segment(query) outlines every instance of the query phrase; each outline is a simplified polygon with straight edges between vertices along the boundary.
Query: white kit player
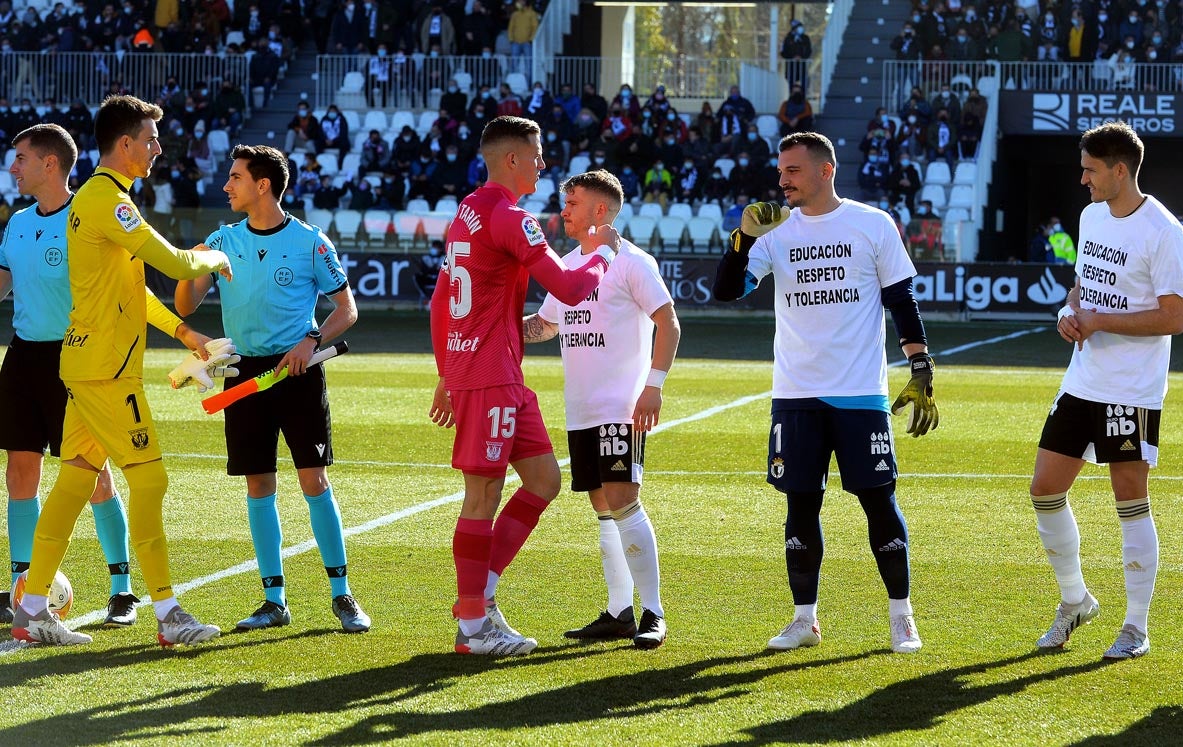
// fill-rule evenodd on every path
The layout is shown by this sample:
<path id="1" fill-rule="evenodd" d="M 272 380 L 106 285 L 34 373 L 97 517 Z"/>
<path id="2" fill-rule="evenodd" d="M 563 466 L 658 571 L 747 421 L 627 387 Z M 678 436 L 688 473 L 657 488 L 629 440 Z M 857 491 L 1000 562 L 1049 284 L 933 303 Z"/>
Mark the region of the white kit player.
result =
<path id="1" fill-rule="evenodd" d="M 598 288 L 577 304 L 568 306 L 549 293 L 537 313 L 522 320 L 525 342 L 540 342 L 558 336 L 564 365 L 566 416 L 573 491 L 587 492 L 599 520 L 602 563 L 609 594 L 607 609 L 593 622 L 565 633 L 567 638 L 586 639 L 632 638 L 636 647 L 650 649 L 660 646 L 666 637 L 665 613 L 660 598 L 660 575 L 654 527 L 640 501 L 646 434 L 658 423 L 662 404 L 662 386 L 675 357 L 681 333 L 673 301 L 653 258 L 628 241 L 622 241 L 619 254 Z M 624 198 L 619 180 L 607 171 L 597 170 L 569 177 L 561 186 L 567 200 L 562 215 L 566 235 L 579 238 L 580 246 L 562 258 L 566 266 L 576 270 L 594 259 L 600 239 L 588 229 L 613 222 Z M 640 594 L 642 613 L 638 626 L 633 609 L 634 584 Z"/>
<path id="2" fill-rule="evenodd" d="M 1172 335 L 1183 330 L 1183 227 L 1158 200 L 1141 192 L 1137 180 L 1145 149 L 1134 129 L 1117 121 L 1087 131 L 1080 140 L 1082 184 L 1089 188 L 1091 204 L 1082 211 L 1076 273 L 1079 279 L 1058 321 L 1059 334 L 1074 345 L 1072 358 L 1042 432 L 1030 491 L 1039 533 L 1062 595 L 1051 627 L 1037 642 L 1038 648 L 1062 648 L 1075 628 L 1097 617 L 1101 607 L 1084 583 L 1080 557 L 1080 533 L 1066 495 L 1086 461 L 1108 464 L 1122 535 L 1122 559 L 1127 600 L 1126 617 L 1113 645 L 1102 655 L 1108 659 L 1138 658 L 1150 649 L 1147 624 L 1158 564 L 1159 542 L 1149 503 L 1149 469 L 1157 463 L 1160 418 L 1166 392 Z"/>
<path id="3" fill-rule="evenodd" d="M 888 594 L 892 650 L 903 654 L 921 649 L 910 600 L 909 539 L 906 524 L 894 497 L 897 472 L 887 396 L 884 308 L 890 309 L 901 347 L 910 362 L 912 379 L 889 409 L 896 414 L 912 404 L 908 433 L 918 437 L 937 427 L 938 413 L 932 397 L 933 366 L 911 284 L 915 271 L 890 216 L 881 210 L 837 197 L 833 180 L 837 165 L 832 143 L 817 132 L 794 133 L 780 141 L 778 160 L 779 185 L 793 211 L 787 218 L 780 206 L 769 202 L 748 206 L 719 267 L 713 294 L 727 302 L 748 294 L 768 273 L 774 275 L 776 327 L 767 481 L 786 495 L 785 552 L 789 583 L 796 609 L 793 620 L 767 644 L 775 650 L 818 645 L 817 598 L 823 547 L 820 514 L 831 455 L 836 454 L 843 489 L 857 496 L 868 520 L 870 545 Z"/>

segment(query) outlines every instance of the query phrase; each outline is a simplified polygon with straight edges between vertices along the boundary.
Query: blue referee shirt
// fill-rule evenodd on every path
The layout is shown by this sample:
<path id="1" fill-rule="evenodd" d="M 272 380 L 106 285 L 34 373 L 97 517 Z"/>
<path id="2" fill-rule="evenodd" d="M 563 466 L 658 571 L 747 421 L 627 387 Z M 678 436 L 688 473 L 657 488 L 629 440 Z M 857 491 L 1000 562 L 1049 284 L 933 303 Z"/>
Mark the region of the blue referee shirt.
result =
<path id="1" fill-rule="evenodd" d="M 23 209 L 13 215 L 0 242 L 0 268 L 11 273 L 14 299 L 13 329 L 21 339 L 40 342 L 61 341 L 68 324 L 72 304 L 67 261 L 66 227 L 70 200 L 50 215 L 40 215 L 37 204 Z"/>
<path id="2" fill-rule="evenodd" d="M 284 222 L 275 228 L 263 231 L 251 228 L 246 220 L 220 227 L 204 241 L 212 249 L 220 249 L 228 256 L 233 274 L 233 281 L 217 276 L 225 334 L 232 338 L 240 354 L 254 356 L 284 354 L 300 342 L 315 325 L 315 307 L 320 293 L 330 296 L 346 289 L 348 281 L 334 246 L 320 229 L 288 215 Z"/>

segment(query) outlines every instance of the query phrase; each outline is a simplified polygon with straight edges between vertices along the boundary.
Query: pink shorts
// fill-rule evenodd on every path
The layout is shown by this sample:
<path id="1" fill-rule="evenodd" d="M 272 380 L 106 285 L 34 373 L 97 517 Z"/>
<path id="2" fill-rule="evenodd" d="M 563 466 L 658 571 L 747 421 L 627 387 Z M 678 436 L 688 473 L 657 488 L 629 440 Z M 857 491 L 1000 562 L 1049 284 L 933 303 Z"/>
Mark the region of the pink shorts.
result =
<path id="1" fill-rule="evenodd" d="M 482 389 L 451 391 L 451 401 L 456 421 L 456 433 L 453 451 L 452 466 L 460 471 L 493 478 L 504 477 L 509 464 L 524 459 L 553 452 L 553 447 L 542 418 L 535 393 L 520 383 Z"/>

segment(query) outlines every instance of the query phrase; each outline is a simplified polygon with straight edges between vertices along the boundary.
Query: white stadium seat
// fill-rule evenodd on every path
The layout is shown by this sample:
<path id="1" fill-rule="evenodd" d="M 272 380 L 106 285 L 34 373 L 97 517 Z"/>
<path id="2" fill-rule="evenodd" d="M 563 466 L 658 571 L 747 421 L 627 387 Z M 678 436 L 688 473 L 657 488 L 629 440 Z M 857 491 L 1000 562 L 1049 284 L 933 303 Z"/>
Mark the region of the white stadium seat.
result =
<path id="1" fill-rule="evenodd" d="M 638 215 L 650 217 L 656 221 L 663 217 L 664 213 L 660 204 L 655 202 L 650 203 L 643 203 L 638 210 Z"/>
<path id="2" fill-rule="evenodd" d="M 716 224 L 721 223 L 723 212 L 721 206 L 716 203 L 703 203 L 699 208 L 697 214 L 700 217 L 708 218 L 714 221 Z"/>
<path id="3" fill-rule="evenodd" d="M 636 215 L 629 220 L 626 230 L 631 241 L 639 247 L 646 250 L 650 247 L 652 240 L 656 224 L 656 220 L 650 217 L 641 215 Z"/>
<path id="4" fill-rule="evenodd" d="M 336 210 L 333 217 L 340 246 L 356 246 L 358 231 L 361 225 L 362 215 L 358 210 Z"/>
<path id="5" fill-rule="evenodd" d="M 924 186 L 920 194 L 920 201 L 926 200 L 931 201 L 934 211 L 941 213 L 946 205 L 946 194 L 944 185 L 934 184 L 929 184 Z"/>
<path id="6" fill-rule="evenodd" d="M 948 164 L 942 160 L 935 160 L 928 164 L 924 177 L 924 183 L 934 185 L 946 185 L 950 184 L 952 180 Z"/>
<path id="7" fill-rule="evenodd" d="M 691 205 L 687 203 L 670 203 L 668 210 L 668 215 L 681 218 L 685 221 L 689 221 L 693 216 L 693 209 Z"/>
<path id="8" fill-rule="evenodd" d="M 685 230 L 686 224 L 682 218 L 674 216 L 663 216 L 658 220 L 657 227 L 658 242 L 663 250 L 680 248 L 682 237 Z"/>
<path id="9" fill-rule="evenodd" d="M 714 237 L 719 222 L 708 217 L 696 216 L 689 219 L 687 223 L 687 230 L 693 251 L 697 253 L 709 253 L 711 246 L 714 242 Z"/>
<path id="10" fill-rule="evenodd" d="M 977 167 L 976 163 L 968 161 L 958 162 L 953 181 L 953 185 L 972 185 L 976 182 Z"/>
<path id="11" fill-rule="evenodd" d="M 949 208 L 955 208 L 972 209 L 975 201 L 975 191 L 972 185 L 957 185 L 952 188 L 947 204 Z"/>

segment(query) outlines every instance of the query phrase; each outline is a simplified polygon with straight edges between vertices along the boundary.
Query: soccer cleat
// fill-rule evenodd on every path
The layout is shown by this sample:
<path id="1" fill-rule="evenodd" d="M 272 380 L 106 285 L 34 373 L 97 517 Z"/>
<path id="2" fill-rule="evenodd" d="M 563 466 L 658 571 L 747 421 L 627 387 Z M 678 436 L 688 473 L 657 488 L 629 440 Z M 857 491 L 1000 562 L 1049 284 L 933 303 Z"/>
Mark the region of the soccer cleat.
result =
<path id="1" fill-rule="evenodd" d="M 490 619 L 486 619 L 480 630 L 471 636 L 464 634 L 462 629 L 458 629 L 455 645 L 455 652 L 463 654 L 491 655 L 495 656 L 528 654 L 538 646 L 535 639 L 511 635 L 500 629 Z"/>
<path id="2" fill-rule="evenodd" d="M 47 609 L 35 616 L 30 616 L 19 604 L 13 614 L 13 626 L 11 632 L 13 639 L 30 643 L 40 643 L 59 646 L 88 644 L 92 642 L 91 636 L 68 629 L 61 621 L 57 614 Z"/>
<path id="3" fill-rule="evenodd" d="M 158 640 L 161 645 L 167 647 L 179 644 L 190 645 L 207 641 L 219 636 L 221 632 L 217 626 L 202 624 L 193 616 L 177 606 L 169 612 L 164 620 L 158 621 Z"/>
<path id="4" fill-rule="evenodd" d="M 486 600 L 485 605 L 485 613 L 488 618 L 493 621 L 493 624 L 501 630 L 512 636 L 519 637 L 523 637 L 522 634 L 510 626 L 500 609 L 495 598 Z M 459 619 L 460 612 L 459 601 L 453 603 L 452 612 L 453 619 Z"/>
<path id="5" fill-rule="evenodd" d="M 1069 639 L 1072 632 L 1077 628 L 1090 622 L 1100 614 L 1100 606 L 1095 597 L 1086 592 L 1086 598 L 1081 602 L 1074 605 L 1067 605 L 1062 602 L 1057 606 L 1056 617 L 1048 631 L 1038 639 L 1037 644 L 1038 648 L 1056 648 L 1063 647 Z"/>
<path id="6" fill-rule="evenodd" d="M 635 620 L 634 612 L 632 607 L 628 607 L 617 616 L 613 616 L 607 611 L 602 611 L 597 619 L 580 628 L 566 631 L 563 635 L 567 638 L 588 640 L 603 639 L 632 638 L 637 635 L 638 629 Z"/>
<path id="7" fill-rule="evenodd" d="M 236 630 L 245 631 L 285 626 L 291 623 L 291 616 L 288 608 L 266 599 L 262 604 L 251 616 L 239 621 L 236 625 Z"/>
<path id="8" fill-rule="evenodd" d="M 638 631 L 633 639 L 635 647 L 643 649 L 654 649 L 662 645 L 667 635 L 667 630 L 664 618 L 647 609 L 643 609 Z"/>
<path id="9" fill-rule="evenodd" d="M 0 595 L 0 624 L 10 624 L 13 620 L 13 612 L 11 608 L 10 592 L 2 592 Z"/>
<path id="10" fill-rule="evenodd" d="M 1147 653 L 1150 648 L 1150 643 L 1147 635 L 1131 624 L 1125 624 L 1121 629 L 1113 645 L 1103 654 L 1103 658 L 1109 660 L 1130 659 L 1139 657 Z"/>
<path id="11" fill-rule="evenodd" d="M 921 649 L 922 644 L 916 628 L 912 614 L 899 614 L 890 616 L 891 638 L 891 647 L 894 653 L 913 653 Z"/>
<path id="12" fill-rule="evenodd" d="M 348 633 L 357 633 L 370 631 L 371 620 L 352 596 L 348 595 L 340 595 L 332 599 L 332 610 L 341 622 L 343 630 Z"/>
<path id="13" fill-rule="evenodd" d="M 108 612 L 103 625 L 112 628 L 133 626 L 137 619 L 136 605 L 141 601 L 134 595 L 126 592 L 121 592 L 110 596 L 107 607 Z"/>
<path id="14" fill-rule="evenodd" d="M 809 620 L 805 618 L 799 617 L 783 628 L 780 634 L 770 639 L 767 647 L 771 649 L 784 650 L 815 646 L 819 644 L 821 639 L 820 629 L 816 620 Z"/>

